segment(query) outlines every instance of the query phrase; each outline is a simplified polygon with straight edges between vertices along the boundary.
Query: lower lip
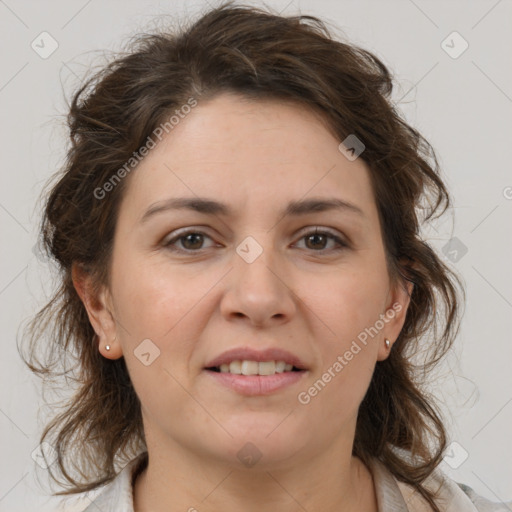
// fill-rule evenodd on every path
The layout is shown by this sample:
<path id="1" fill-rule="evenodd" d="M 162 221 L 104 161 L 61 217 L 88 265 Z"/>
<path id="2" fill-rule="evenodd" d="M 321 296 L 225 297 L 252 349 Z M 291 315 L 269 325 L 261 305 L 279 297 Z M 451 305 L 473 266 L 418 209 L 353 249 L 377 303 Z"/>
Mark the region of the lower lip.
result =
<path id="1" fill-rule="evenodd" d="M 264 395 L 268 395 L 291 385 L 297 382 L 303 378 L 307 371 L 295 371 L 279 373 L 267 376 L 253 375 L 248 376 L 228 373 L 217 372 L 210 370 L 205 370 L 207 374 L 221 384 L 243 395 L 249 396 Z"/>

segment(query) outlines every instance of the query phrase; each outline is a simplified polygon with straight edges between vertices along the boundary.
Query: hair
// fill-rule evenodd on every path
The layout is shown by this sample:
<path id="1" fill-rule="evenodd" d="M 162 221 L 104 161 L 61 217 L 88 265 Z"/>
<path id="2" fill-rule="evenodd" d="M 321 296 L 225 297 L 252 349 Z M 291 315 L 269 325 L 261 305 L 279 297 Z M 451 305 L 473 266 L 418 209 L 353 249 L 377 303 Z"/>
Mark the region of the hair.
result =
<path id="1" fill-rule="evenodd" d="M 435 494 L 422 483 L 441 462 L 448 438 L 438 407 L 425 388 L 434 366 L 448 353 L 459 329 L 460 279 L 420 236 L 421 223 L 441 216 L 452 203 L 433 148 L 419 132 L 404 121 L 391 99 L 394 83 L 390 71 L 377 56 L 360 47 L 335 39 L 326 23 L 311 15 L 281 16 L 262 9 L 230 2 L 208 11 L 179 31 L 158 30 L 135 37 L 128 48 L 82 84 L 73 96 L 67 117 L 71 146 L 46 198 L 39 234 L 44 248 L 59 270 L 59 281 L 51 300 L 31 318 L 28 330 L 28 358 L 23 357 L 30 369 L 49 383 L 72 377 L 77 389 L 61 411 L 45 426 L 40 443 L 50 438 L 58 463 L 48 467 L 51 478 L 66 489 L 54 495 L 67 495 L 91 490 L 114 479 L 120 466 L 146 450 L 140 404 L 123 357 L 112 361 L 99 355 L 97 338 L 72 279 L 72 267 L 77 265 L 90 275 L 97 290 L 109 283 L 113 239 L 119 207 L 129 179 L 111 180 L 122 168 L 172 114 L 193 98 L 200 103 L 226 91 L 253 100 L 289 101 L 319 113 L 341 142 L 352 133 L 366 146 L 360 157 L 367 165 L 378 211 L 390 280 L 395 284 L 408 281 L 414 284 L 403 328 L 387 359 L 377 363 L 368 389 L 359 409 L 352 453 L 365 462 L 378 458 L 397 479 L 415 487 L 436 512 Z M 422 359 L 414 362 L 421 348 Z M 41 362 L 38 349 L 44 349 Z"/>

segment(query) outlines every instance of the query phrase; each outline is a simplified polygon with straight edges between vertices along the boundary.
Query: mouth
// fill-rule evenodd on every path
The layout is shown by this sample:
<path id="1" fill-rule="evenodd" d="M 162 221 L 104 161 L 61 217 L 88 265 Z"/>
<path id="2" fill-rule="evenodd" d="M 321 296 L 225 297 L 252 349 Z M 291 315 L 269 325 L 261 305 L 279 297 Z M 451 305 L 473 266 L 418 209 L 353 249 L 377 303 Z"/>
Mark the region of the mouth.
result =
<path id="1" fill-rule="evenodd" d="M 235 375 L 250 376 L 269 376 L 292 372 L 304 372 L 305 370 L 284 361 L 263 361 L 241 360 L 234 360 L 229 363 L 224 363 L 218 366 L 205 367 L 205 370 L 218 373 L 226 373 Z"/>
<path id="2" fill-rule="evenodd" d="M 221 386 L 242 395 L 249 396 L 268 395 L 282 391 L 289 387 L 298 385 L 309 373 L 309 369 L 303 361 L 296 355 L 286 350 L 277 347 L 262 349 L 256 349 L 248 346 L 233 348 L 221 354 L 206 364 L 204 368 L 205 374 L 215 386 Z"/>

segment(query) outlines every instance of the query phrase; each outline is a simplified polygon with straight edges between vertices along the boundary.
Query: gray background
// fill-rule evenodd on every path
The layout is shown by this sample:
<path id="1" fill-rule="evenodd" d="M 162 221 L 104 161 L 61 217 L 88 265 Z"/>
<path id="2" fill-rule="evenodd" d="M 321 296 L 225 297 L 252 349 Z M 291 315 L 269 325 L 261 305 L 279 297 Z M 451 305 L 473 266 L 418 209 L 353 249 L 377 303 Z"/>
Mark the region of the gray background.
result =
<path id="1" fill-rule="evenodd" d="M 449 1 L 406 0 L 384 1 L 290 1 L 267 1 L 269 6 L 288 15 L 300 13 L 318 15 L 339 27 L 351 41 L 373 51 L 392 69 L 399 83 L 394 96 L 408 121 L 420 130 L 434 146 L 455 201 L 450 214 L 424 228 L 423 235 L 464 278 L 468 297 L 462 328 L 453 353 L 438 371 L 429 388 L 444 411 L 452 445 L 441 467 L 450 477 L 473 487 L 479 493 L 495 501 L 512 500 L 512 375 L 510 371 L 512 360 L 512 285 L 511 260 L 512 176 L 508 151 L 512 129 L 512 73 L 510 55 L 512 44 L 512 4 L 511 0 Z M 111 1 L 88 0 L 58 1 L 0 0 L 1 79 L 0 90 L 2 161 L 0 195 L 0 223 L 2 243 L 0 266 L 0 310 L 2 330 L 2 356 L 0 360 L 0 511 L 54 510 L 60 500 L 48 497 L 46 472 L 30 456 L 37 447 L 46 412 L 38 381 L 21 362 L 15 345 L 21 323 L 42 304 L 51 287 L 50 270 L 34 249 L 40 214 L 37 198 L 45 181 L 63 162 L 67 134 L 63 124 L 66 111 L 64 92 L 69 96 L 91 64 L 103 64 L 102 50 L 118 50 L 132 33 L 152 28 L 155 14 L 190 16 L 208 6 L 206 2 Z M 44 30 L 59 44 L 55 52 L 43 59 L 30 45 L 38 43 Z M 458 57 L 463 41 L 450 33 L 456 30 L 470 46 Z"/>

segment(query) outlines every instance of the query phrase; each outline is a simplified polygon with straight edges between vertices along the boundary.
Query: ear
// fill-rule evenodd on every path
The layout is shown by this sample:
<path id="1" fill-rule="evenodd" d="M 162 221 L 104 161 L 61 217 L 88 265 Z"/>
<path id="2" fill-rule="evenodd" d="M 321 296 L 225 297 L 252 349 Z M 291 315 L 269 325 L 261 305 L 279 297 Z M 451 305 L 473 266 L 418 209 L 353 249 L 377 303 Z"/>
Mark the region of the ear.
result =
<path id="1" fill-rule="evenodd" d="M 103 356 L 109 359 L 118 359 L 123 355 L 121 345 L 118 339 L 116 322 L 112 312 L 113 310 L 110 292 L 106 287 L 102 286 L 99 291 L 95 290 L 91 274 L 79 264 L 73 262 L 71 271 L 73 284 L 86 309 L 91 324 L 99 340 L 99 344 L 98 349 Z M 106 350 L 106 345 L 110 345 L 110 350 Z"/>
<path id="2" fill-rule="evenodd" d="M 379 345 L 377 361 L 385 360 L 388 356 L 403 327 L 414 286 L 414 284 L 404 278 L 400 278 L 399 282 L 391 288 L 389 293 L 385 311 L 385 323 L 378 341 Z M 384 341 L 386 339 L 390 340 L 390 346 L 387 348 Z"/>

